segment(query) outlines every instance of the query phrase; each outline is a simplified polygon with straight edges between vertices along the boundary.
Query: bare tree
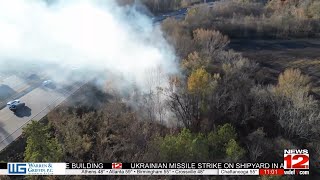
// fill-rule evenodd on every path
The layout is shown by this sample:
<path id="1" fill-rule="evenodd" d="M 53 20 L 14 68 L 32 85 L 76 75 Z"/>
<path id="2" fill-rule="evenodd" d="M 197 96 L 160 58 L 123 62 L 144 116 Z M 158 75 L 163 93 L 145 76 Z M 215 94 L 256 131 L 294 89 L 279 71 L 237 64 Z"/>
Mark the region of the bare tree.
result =
<path id="1" fill-rule="evenodd" d="M 203 52 L 210 57 L 211 56 L 212 56 L 215 51 L 219 50 L 223 50 L 224 47 L 228 45 L 229 41 L 228 37 L 223 35 L 218 31 L 213 30 L 197 29 L 193 32 L 194 40 L 194 41 Z"/>
<path id="2" fill-rule="evenodd" d="M 251 133 L 247 136 L 248 141 L 246 141 L 247 147 L 249 154 L 251 160 L 255 162 L 258 160 L 262 160 L 260 159 L 263 158 L 269 153 L 265 153 L 272 148 L 270 145 L 269 141 L 266 137 L 266 135 L 262 128 L 260 128 L 255 131 Z"/>

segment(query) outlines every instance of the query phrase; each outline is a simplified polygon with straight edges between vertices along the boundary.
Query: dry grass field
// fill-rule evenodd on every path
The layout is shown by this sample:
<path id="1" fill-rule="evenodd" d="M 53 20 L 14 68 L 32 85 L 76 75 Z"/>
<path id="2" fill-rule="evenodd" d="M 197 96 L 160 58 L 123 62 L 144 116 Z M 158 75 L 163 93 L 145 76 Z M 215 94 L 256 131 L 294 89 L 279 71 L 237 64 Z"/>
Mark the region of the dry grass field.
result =
<path id="1" fill-rule="evenodd" d="M 312 82 L 314 87 L 313 91 L 319 95 L 320 93 L 320 39 L 300 39 L 298 40 L 232 40 L 229 47 L 233 49 L 242 53 L 247 58 L 255 60 L 261 64 L 264 70 L 264 73 L 271 74 L 273 78 L 275 82 L 280 72 L 287 68 L 299 68 L 303 73 L 307 74 L 312 78 Z"/>

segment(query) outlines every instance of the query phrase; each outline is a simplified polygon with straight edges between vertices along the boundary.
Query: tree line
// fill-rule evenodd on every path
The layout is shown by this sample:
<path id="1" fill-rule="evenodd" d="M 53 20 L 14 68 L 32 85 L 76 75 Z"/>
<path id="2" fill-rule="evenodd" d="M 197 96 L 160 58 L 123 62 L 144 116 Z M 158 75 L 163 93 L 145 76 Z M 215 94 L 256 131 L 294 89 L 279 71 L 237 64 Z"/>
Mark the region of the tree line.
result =
<path id="1" fill-rule="evenodd" d="M 77 162 L 151 162 L 155 161 L 162 162 L 229 161 L 264 162 L 283 162 L 283 149 L 307 148 L 314 158 L 319 156 L 320 138 L 320 102 L 312 94 L 312 82 L 309 76 L 303 73 L 298 69 L 287 69 L 278 75 L 277 83 L 270 83 L 267 76 L 261 76 L 262 67 L 253 59 L 244 58 L 240 53 L 228 48 L 230 40 L 225 33 L 228 29 L 218 29 L 209 17 L 196 16 L 192 13 L 204 13 L 197 10 L 191 10 L 184 21 L 179 21 L 169 18 L 162 23 L 161 27 L 169 43 L 173 45 L 178 56 L 181 73 L 169 76 L 162 73 L 161 68 L 154 70 L 150 74 L 150 89 L 146 91 L 141 91 L 133 86 L 127 89 L 126 95 L 113 91 L 108 87 L 103 90 L 92 85 L 88 85 L 72 97 L 72 101 L 56 109 L 47 115 L 47 123 L 39 122 L 33 122 L 24 129 L 24 133 L 27 143 L 23 156 L 25 161 L 33 161 L 44 162 L 48 161 Z M 249 6 L 230 6 L 240 8 L 243 14 L 248 14 L 247 10 L 251 8 L 250 14 L 259 13 L 255 7 L 261 2 L 246 0 L 226 0 L 217 3 L 250 3 Z M 280 6 L 274 1 L 267 2 L 262 5 L 272 8 L 286 6 L 299 8 L 303 5 L 302 1 L 286 1 Z M 304 4 L 312 15 L 307 18 L 316 18 L 312 4 L 318 2 L 310 0 Z M 229 6 L 225 9 L 214 13 L 223 13 L 224 17 L 236 18 L 229 14 Z M 286 177 L 263 177 L 258 179 L 289 179 Z M 84 177 L 70 177 L 70 179 L 87 179 Z M 314 170 L 312 158 L 309 167 Z M 162 80 L 169 83 L 162 87 Z M 235 179 L 245 179 L 245 177 L 231 177 Z M 101 177 L 90 177 L 94 179 L 104 179 Z M 61 177 L 51 177 L 50 178 L 61 179 Z M 153 180 L 157 177 L 148 177 Z M 225 177 L 216 177 L 217 180 Z M 135 179 L 144 177 L 131 177 Z M 271 13 L 279 11 L 275 9 Z M 187 177 L 191 179 L 198 177 Z"/>

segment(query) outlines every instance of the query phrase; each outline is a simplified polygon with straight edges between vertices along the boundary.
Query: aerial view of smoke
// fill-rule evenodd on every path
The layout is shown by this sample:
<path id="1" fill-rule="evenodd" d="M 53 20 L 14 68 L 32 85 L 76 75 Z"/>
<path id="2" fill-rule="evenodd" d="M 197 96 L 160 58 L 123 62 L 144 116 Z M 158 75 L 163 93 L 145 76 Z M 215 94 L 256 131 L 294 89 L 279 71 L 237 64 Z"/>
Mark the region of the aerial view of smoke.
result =
<path id="1" fill-rule="evenodd" d="M 17 71 L 31 71 L 35 67 L 47 72 L 53 78 L 65 79 L 69 75 L 71 70 L 78 68 L 88 74 L 108 71 L 114 74 L 121 74 L 125 80 L 138 82 L 142 86 L 146 72 L 157 67 L 161 66 L 165 73 L 174 73 L 176 69 L 174 52 L 164 39 L 160 30 L 154 25 L 149 17 L 128 6 L 118 6 L 116 2 L 112 0 L 104 1 L 75 0 L 67 1 L 60 0 L 54 1 L 45 1 L 1 0 L 0 13 L 0 71 L 7 71 L 13 68 Z"/>

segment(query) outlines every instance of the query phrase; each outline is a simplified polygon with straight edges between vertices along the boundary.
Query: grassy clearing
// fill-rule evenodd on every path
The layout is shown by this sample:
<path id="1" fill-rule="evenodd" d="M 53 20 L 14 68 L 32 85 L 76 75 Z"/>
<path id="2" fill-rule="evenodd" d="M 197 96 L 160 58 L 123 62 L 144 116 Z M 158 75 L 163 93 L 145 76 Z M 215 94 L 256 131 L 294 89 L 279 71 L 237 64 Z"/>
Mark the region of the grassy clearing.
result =
<path id="1" fill-rule="evenodd" d="M 247 40 L 242 42 L 240 41 L 231 41 L 230 47 L 236 50 L 241 52 L 245 57 L 258 61 L 263 67 L 264 74 L 271 75 L 271 80 L 277 80 L 278 75 L 282 72 L 287 68 L 298 68 L 305 74 L 309 75 L 312 79 L 313 87 L 314 85 L 313 91 L 320 96 L 320 39 L 311 39 L 309 40 Z"/>

